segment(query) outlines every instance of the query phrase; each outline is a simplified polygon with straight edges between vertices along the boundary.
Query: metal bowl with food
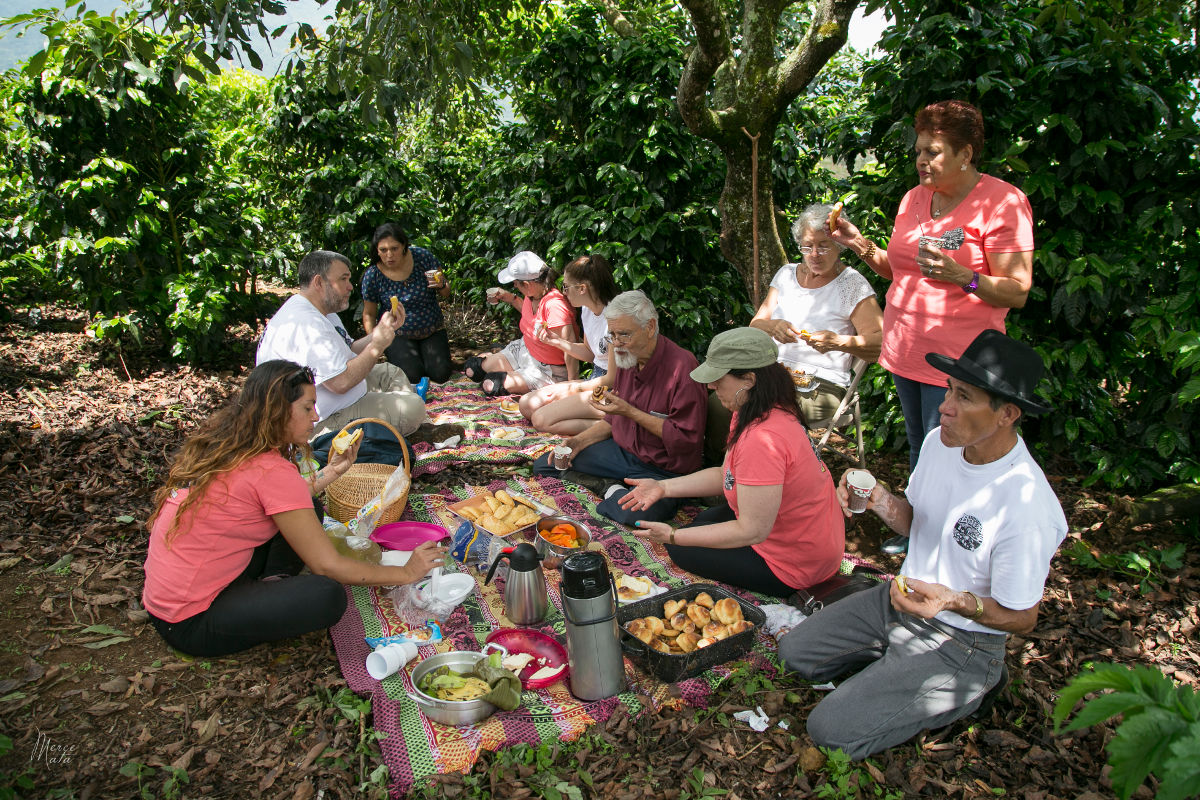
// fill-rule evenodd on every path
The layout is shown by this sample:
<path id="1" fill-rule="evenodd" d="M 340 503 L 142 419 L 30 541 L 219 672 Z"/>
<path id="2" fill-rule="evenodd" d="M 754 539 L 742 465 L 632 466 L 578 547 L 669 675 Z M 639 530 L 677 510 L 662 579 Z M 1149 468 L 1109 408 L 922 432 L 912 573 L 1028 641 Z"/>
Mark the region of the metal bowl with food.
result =
<path id="1" fill-rule="evenodd" d="M 586 548 L 591 540 L 590 532 L 586 526 L 574 520 L 559 516 L 547 516 L 539 520 L 535 529 L 534 541 L 535 549 L 543 558 L 543 565 L 547 568 L 557 569 L 566 556 Z M 574 547 L 569 544 L 560 536 L 554 533 L 556 526 L 565 526 L 574 529 Z M 565 533 L 564 529 L 559 527 L 560 533 Z M 554 539 L 559 539 L 561 543 L 556 543 Z"/>
<path id="2" fill-rule="evenodd" d="M 486 657 L 484 653 L 469 651 L 452 651 L 428 657 L 415 667 L 411 676 L 415 692 L 408 692 L 409 696 L 430 720 L 446 725 L 459 726 L 476 724 L 490 716 L 498 709 L 492 703 L 482 699 L 460 701 L 438 699 L 416 688 L 427 674 L 441 667 L 448 667 L 456 673 L 472 672 L 478 661 Z"/>

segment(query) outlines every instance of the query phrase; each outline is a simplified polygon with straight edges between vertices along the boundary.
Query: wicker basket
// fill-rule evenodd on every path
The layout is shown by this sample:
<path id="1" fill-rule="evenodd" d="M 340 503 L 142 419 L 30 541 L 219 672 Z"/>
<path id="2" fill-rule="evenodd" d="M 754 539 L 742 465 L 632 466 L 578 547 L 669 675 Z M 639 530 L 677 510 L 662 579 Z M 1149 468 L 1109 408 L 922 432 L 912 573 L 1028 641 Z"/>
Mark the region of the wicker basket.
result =
<path id="1" fill-rule="evenodd" d="M 345 523 L 354 518 L 361 507 L 381 492 L 386 482 L 395 470 L 402 468 L 410 480 L 409 489 L 405 490 L 401 498 L 382 510 L 377 526 L 397 521 L 404 511 L 411 486 L 411 462 L 409 449 L 404 439 L 392 425 L 380 418 L 364 418 L 349 423 L 342 429 L 341 434 L 369 422 L 381 424 L 392 432 L 403 447 L 403 467 L 373 463 L 353 464 L 347 472 L 327 487 L 325 492 L 327 512 L 340 522 Z"/>

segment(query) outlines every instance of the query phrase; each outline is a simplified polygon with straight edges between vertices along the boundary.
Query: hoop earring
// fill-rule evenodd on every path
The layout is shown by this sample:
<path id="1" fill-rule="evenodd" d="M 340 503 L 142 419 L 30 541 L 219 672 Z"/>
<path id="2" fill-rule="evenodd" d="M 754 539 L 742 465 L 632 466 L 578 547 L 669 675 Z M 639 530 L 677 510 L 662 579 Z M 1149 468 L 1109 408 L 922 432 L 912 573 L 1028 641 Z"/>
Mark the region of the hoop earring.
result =
<path id="1" fill-rule="evenodd" d="M 740 407 L 740 405 L 737 401 L 739 396 L 746 391 L 746 387 L 742 387 L 738 389 L 733 398 L 733 403 L 735 407 Z"/>

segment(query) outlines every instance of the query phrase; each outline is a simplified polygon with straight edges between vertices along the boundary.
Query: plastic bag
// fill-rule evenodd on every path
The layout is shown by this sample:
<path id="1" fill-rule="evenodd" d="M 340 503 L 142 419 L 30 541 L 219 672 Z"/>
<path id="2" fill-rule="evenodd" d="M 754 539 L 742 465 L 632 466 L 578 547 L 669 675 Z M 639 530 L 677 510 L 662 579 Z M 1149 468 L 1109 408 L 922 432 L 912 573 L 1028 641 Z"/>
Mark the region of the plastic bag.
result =
<path id="1" fill-rule="evenodd" d="M 382 512 L 381 496 L 377 495 L 362 506 L 357 513 L 354 520 L 350 520 L 347 525 L 352 535 L 366 538 L 370 536 L 377 524 Z"/>
<path id="2" fill-rule="evenodd" d="M 410 479 L 404 469 L 398 468 L 388 478 L 380 494 L 380 508 L 388 508 L 394 503 L 402 499 L 409 489 Z"/>
<path id="3" fill-rule="evenodd" d="M 451 554 L 454 559 L 465 566 L 485 569 L 489 567 L 492 559 L 491 546 L 495 538 L 489 533 L 478 528 L 471 521 L 464 521 L 457 529 L 452 537 Z"/>
<path id="4" fill-rule="evenodd" d="M 398 617 L 408 624 L 415 625 L 430 622 L 442 622 L 450 616 L 461 601 L 449 602 L 418 592 L 418 584 L 410 584 L 394 588 L 390 595 Z"/>

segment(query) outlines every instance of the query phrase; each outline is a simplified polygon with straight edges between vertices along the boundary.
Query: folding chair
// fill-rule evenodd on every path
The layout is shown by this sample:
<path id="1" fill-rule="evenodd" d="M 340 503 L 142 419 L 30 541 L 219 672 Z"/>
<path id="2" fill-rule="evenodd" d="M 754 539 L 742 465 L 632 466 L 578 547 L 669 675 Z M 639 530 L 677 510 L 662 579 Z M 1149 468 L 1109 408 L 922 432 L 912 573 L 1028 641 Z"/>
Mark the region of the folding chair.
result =
<path id="1" fill-rule="evenodd" d="M 848 454 L 843 453 L 829 445 L 830 436 L 835 430 L 848 427 L 852 422 L 856 432 L 856 446 L 857 460 L 854 465 L 860 468 L 866 468 L 865 453 L 858 386 L 870 363 L 854 357 L 851 372 L 852 379 L 838 408 L 829 419 L 809 421 L 809 428 L 813 430 L 826 429 L 816 445 L 816 451 L 819 458 L 826 449 L 851 461 Z"/>

